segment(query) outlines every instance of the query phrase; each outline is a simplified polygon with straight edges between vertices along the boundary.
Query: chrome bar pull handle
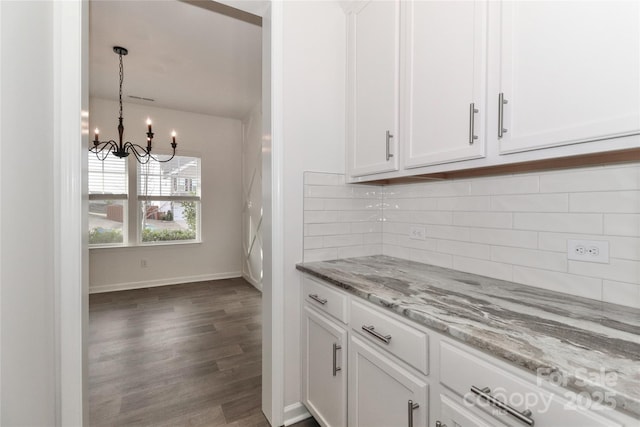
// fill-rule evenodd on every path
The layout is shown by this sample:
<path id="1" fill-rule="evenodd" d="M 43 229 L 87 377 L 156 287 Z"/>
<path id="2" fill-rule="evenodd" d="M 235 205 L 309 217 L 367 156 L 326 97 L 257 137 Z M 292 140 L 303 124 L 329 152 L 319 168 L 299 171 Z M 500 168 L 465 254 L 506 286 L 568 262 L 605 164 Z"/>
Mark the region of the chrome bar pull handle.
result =
<path id="1" fill-rule="evenodd" d="M 502 138 L 504 133 L 507 133 L 507 129 L 504 128 L 504 105 L 508 103 L 508 102 L 509 101 L 504 98 L 504 93 L 499 93 L 498 119 L 498 138 Z"/>
<path id="2" fill-rule="evenodd" d="M 535 421 L 532 417 L 532 413 L 529 409 L 521 412 L 513 408 L 490 394 L 491 390 L 487 387 L 483 388 L 482 389 L 472 385 L 471 387 L 471 391 L 482 399 L 494 406 L 504 411 L 515 418 L 519 421 L 529 426 L 534 426 Z"/>
<path id="3" fill-rule="evenodd" d="M 469 143 L 471 146 L 474 142 L 479 137 L 475 135 L 475 114 L 479 112 L 479 110 L 475 108 L 475 104 L 471 102 L 470 106 L 469 119 Z"/>
<path id="4" fill-rule="evenodd" d="M 338 371 L 341 371 L 341 367 L 337 367 L 337 351 L 342 349 L 342 347 L 336 343 L 333 343 L 333 376 L 335 377 Z"/>
<path id="5" fill-rule="evenodd" d="M 386 133 L 386 161 L 389 161 L 390 158 L 394 156 L 390 152 L 390 141 L 393 136 L 390 132 L 390 131 L 387 130 Z"/>
<path id="6" fill-rule="evenodd" d="M 439 421 L 436 421 L 435 427 L 447 427 L 446 425 Z"/>
<path id="7" fill-rule="evenodd" d="M 327 302 L 327 300 L 325 299 L 320 298 L 317 294 L 309 294 L 309 297 L 313 300 L 321 304 L 321 305 L 325 305 Z"/>
<path id="8" fill-rule="evenodd" d="M 386 344 L 389 344 L 391 340 L 391 335 L 383 335 L 375 330 L 375 327 L 372 325 L 368 326 L 364 325 L 363 324 L 362 329 L 363 330 Z"/>
<path id="9" fill-rule="evenodd" d="M 412 400 L 408 400 L 408 406 L 407 404 L 408 414 L 408 427 L 413 427 L 413 411 L 418 408 L 419 408 L 419 404 L 418 403 L 414 403 Z"/>

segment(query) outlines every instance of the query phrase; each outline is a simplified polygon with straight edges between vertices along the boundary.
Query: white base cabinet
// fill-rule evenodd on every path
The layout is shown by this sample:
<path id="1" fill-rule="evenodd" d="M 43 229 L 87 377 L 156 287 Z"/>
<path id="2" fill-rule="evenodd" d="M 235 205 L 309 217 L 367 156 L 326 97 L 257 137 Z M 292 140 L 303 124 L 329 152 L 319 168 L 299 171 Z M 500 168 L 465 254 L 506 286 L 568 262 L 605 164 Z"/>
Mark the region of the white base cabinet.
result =
<path id="1" fill-rule="evenodd" d="M 358 427 L 374 427 L 405 426 L 426 427 L 428 410 L 427 389 L 426 382 L 404 369 L 390 358 L 352 335 L 350 340 L 349 363 L 349 426 Z"/>
<path id="2" fill-rule="evenodd" d="M 347 427 L 347 332 L 344 328 L 309 307 L 303 307 L 303 314 L 303 395 L 304 403 L 318 421 L 324 426 L 339 427 Z"/>
<path id="3" fill-rule="evenodd" d="M 319 280 L 303 275 L 305 296 L 302 309 L 302 364 L 303 402 L 321 426 L 378 427 L 520 427 L 528 425 L 539 427 L 638 427 L 638 420 L 611 409 L 595 406 L 575 405 L 580 403 L 579 395 L 559 386 L 540 381 L 535 375 L 468 346 Z M 472 387 L 485 395 L 473 393 Z"/>

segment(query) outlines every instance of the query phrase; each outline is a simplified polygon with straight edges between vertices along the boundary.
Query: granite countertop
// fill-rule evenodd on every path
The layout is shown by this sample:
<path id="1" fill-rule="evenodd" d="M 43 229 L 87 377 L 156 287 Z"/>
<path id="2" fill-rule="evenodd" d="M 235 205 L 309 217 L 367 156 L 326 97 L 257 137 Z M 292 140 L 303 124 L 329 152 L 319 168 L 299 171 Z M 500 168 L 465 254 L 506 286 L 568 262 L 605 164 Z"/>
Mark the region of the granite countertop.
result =
<path id="1" fill-rule="evenodd" d="M 640 419 L 640 310 L 630 308 L 434 266 L 386 256 L 370 256 L 298 264 L 297 269 L 324 280 L 373 303 L 387 308 L 403 316 L 537 374 L 540 368 L 555 383 L 577 392 L 587 392 L 595 402 L 602 402 L 604 396 L 612 396 L 618 409 Z"/>

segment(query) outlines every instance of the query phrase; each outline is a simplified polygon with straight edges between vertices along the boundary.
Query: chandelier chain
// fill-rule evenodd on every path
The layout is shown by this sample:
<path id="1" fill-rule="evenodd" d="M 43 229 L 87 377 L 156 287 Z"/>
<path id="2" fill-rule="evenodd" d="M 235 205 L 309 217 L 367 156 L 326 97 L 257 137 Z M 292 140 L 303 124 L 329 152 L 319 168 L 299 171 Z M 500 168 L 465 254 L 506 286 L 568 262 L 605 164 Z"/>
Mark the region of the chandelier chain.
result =
<path id="1" fill-rule="evenodd" d="M 122 55 L 120 52 L 119 57 L 119 77 L 120 81 L 119 88 L 119 114 L 121 118 L 123 114 L 122 97 L 123 74 L 123 64 Z"/>

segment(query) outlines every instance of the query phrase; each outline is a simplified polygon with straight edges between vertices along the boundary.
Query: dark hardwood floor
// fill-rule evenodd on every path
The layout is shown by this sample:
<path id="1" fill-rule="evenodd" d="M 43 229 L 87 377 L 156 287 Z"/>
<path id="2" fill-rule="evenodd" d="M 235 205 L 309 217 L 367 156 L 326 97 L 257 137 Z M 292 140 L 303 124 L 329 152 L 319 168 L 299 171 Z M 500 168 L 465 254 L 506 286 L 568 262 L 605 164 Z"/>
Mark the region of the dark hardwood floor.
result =
<path id="1" fill-rule="evenodd" d="M 90 295 L 89 321 L 89 401 L 91 426 L 209 426 L 260 427 L 269 425 L 261 411 L 261 294 L 241 278 Z M 313 419 L 301 422 L 299 427 L 318 426 Z"/>

